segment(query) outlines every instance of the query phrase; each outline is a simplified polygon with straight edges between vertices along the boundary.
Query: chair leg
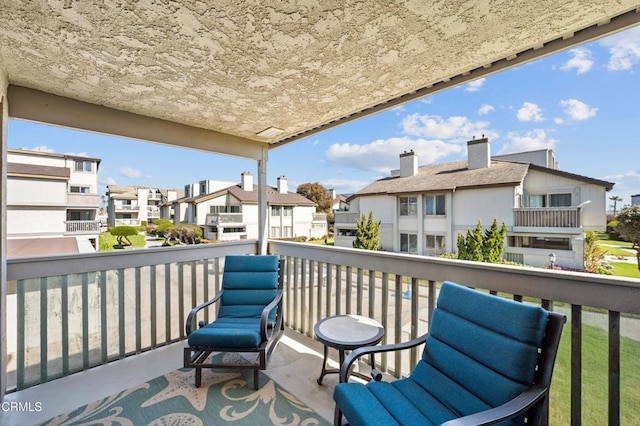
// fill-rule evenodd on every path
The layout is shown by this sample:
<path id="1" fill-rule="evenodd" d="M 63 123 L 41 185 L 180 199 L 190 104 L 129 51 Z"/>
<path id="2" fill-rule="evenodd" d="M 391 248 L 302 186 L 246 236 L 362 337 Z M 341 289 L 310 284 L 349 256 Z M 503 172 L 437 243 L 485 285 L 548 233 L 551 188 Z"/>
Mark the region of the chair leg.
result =
<path id="1" fill-rule="evenodd" d="M 258 390 L 259 388 L 259 371 L 258 369 L 254 369 L 254 390 Z"/>
<path id="2" fill-rule="evenodd" d="M 202 377 L 201 371 L 201 367 L 196 367 L 195 370 L 195 385 L 198 389 L 201 385 Z"/>
<path id="3" fill-rule="evenodd" d="M 342 413 L 336 405 L 336 407 L 334 411 L 334 426 L 342 426 Z"/>

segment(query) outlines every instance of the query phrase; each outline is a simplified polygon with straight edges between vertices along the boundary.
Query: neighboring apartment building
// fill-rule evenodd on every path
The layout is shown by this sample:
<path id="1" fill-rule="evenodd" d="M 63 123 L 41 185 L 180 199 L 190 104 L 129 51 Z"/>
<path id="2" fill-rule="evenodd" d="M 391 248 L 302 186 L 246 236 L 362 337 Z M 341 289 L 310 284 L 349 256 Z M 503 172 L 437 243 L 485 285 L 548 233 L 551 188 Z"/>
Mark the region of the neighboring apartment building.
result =
<path id="1" fill-rule="evenodd" d="M 123 225 L 138 226 L 144 222 L 148 223 L 154 219 L 161 219 L 161 206 L 182 197 L 183 194 L 181 190 L 134 186 L 109 185 L 107 194 L 108 200 L 107 213 L 108 217 L 107 222 L 110 227 Z"/>
<path id="2" fill-rule="evenodd" d="M 196 224 L 202 227 L 204 239 L 213 240 L 258 239 L 258 188 L 253 183 L 253 174 L 243 171 L 240 184 L 221 185 L 219 181 L 202 181 L 197 185 L 188 185 L 185 189 L 185 197 L 175 201 L 163 209 L 163 217 L 169 218 L 167 211 L 171 207 L 175 213 L 173 219 L 174 223 L 183 223 Z M 279 177 L 277 187 L 267 187 L 268 222 L 269 238 L 280 238 L 302 236 L 309 238 L 321 238 L 327 234 L 327 224 L 326 215 L 316 213 L 316 204 L 297 193 L 288 192 L 286 177 Z"/>
<path id="3" fill-rule="evenodd" d="M 457 236 L 475 228 L 479 220 L 484 227 L 489 227 L 495 218 L 508 229 L 505 245 L 505 258 L 516 262 L 538 266 L 549 265 L 549 253 L 555 253 L 557 265 L 579 268 L 583 268 L 584 234 L 587 230 L 605 231 L 606 225 L 606 192 L 612 189 L 613 183 L 574 174 L 558 170 L 553 151 L 545 150 L 491 157 L 489 140 L 484 139 L 468 141 L 468 161 L 452 162 L 419 167 L 417 154 L 413 152 L 400 154 L 400 170 L 393 172 L 391 176 L 376 181 L 359 191 L 350 198 L 350 212 L 336 212 L 335 229 L 336 246 L 351 247 L 355 237 L 356 219 L 372 210 L 375 220 L 381 221 L 381 245 L 384 250 L 428 255 L 435 255 L 457 251 Z"/>
<path id="4" fill-rule="evenodd" d="M 98 191 L 98 170 L 101 159 L 73 155 L 48 153 L 18 149 L 8 149 L 7 186 L 7 232 L 9 257 L 86 252 L 95 250 L 100 229 L 100 224 L 96 217 L 101 203 Z"/>

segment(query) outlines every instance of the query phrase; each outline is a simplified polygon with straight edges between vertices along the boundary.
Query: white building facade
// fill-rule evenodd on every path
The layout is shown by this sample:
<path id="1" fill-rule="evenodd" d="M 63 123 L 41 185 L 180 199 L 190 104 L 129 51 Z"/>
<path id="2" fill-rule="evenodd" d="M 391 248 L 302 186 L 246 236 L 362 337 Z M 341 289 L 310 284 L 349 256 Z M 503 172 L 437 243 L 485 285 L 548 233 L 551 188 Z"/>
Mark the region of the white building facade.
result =
<path id="1" fill-rule="evenodd" d="M 7 225 L 9 245 L 16 247 L 21 246 L 22 255 L 39 254 L 44 243 L 34 241 L 44 238 L 59 239 L 59 247 L 67 246 L 66 252 L 83 252 L 95 250 L 100 228 L 100 224 L 97 218 L 100 202 L 98 191 L 98 170 L 101 159 L 70 155 L 48 153 L 18 149 L 8 149 L 7 197 Z M 55 253 L 54 240 L 49 240 L 50 249 Z M 66 238 L 73 240 L 70 246 L 62 240 Z M 76 242 L 76 251 L 68 249 Z M 34 244 L 28 246 L 29 240 L 33 240 Z"/>
<path id="2" fill-rule="evenodd" d="M 243 171 L 240 184 L 231 184 L 227 182 L 201 181 L 199 185 L 189 185 L 184 197 L 173 202 L 163 208 L 163 214 L 166 219 L 170 210 L 174 212 L 172 220 L 175 224 L 182 223 L 195 224 L 203 228 L 203 238 L 210 240 L 233 240 L 258 238 L 258 195 L 257 188 L 253 183 L 253 174 Z M 316 204 L 299 194 L 288 191 L 287 179 L 281 175 L 278 179 L 277 187 L 267 187 L 268 221 L 269 238 L 287 238 L 294 237 L 321 238 L 327 235 L 327 222 L 326 215 L 316 213 Z M 188 197 L 187 194 L 198 189 L 198 194 Z"/>
<path id="3" fill-rule="evenodd" d="M 163 189 L 151 187 L 110 185 L 109 184 L 107 194 L 108 201 L 107 210 L 108 218 L 107 220 L 110 227 L 123 225 L 132 226 L 138 226 L 162 217 L 162 206 L 175 200 L 182 197 L 182 191 L 173 189 Z"/>
<path id="4" fill-rule="evenodd" d="M 584 235 L 587 230 L 604 231 L 606 227 L 606 192 L 612 188 L 612 183 L 560 171 L 552 152 L 547 150 L 490 158 L 488 139 L 469 141 L 469 161 L 447 163 L 421 167 L 417 166 L 418 156 L 413 152 L 400 154 L 401 169 L 388 178 L 376 181 L 355 194 L 350 200 L 350 212 L 336 212 L 335 241 L 336 246 L 351 247 L 355 237 L 356 219 L 372 210 L 375 220 L 381 222 L 381 245 L 384 250 L 428 255 L 437 255 L 449 252 L 456 252 L 458 235 L 474 229 L 479 221 L 486 229 L 496 219 L 507 226 L 504 257 L 515 262 L 537 266 L 549 265 L 549 254 L 555 253 L 557 265 L 575 268 L 583 268 Z"/>

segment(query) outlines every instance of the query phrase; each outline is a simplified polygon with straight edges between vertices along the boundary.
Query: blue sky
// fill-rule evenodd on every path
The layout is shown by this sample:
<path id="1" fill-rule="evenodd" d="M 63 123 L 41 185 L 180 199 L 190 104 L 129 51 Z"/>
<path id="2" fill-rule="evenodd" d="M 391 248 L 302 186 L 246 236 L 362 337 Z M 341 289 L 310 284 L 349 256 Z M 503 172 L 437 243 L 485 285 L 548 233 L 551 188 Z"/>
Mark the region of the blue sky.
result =
<path id="1" fill-rule="evenodd" d="M 277 176 L 286 175 L 291 190 L 301 183 L 318 182 L 341 193 L 354 192 L 399 167 L 399 154 L 412 148 L 418 155 L 420 165 L 466 159 L 466 141 L 484 134 L 490 139 L 492 155 L 546 148 L 554 149 L 561 170 L 613 182 L 615 186 L 608 196 L 619 195 L 623 204 L 630 204 L 632 194 L 640 194 L 640 146 L 639 142 L 640 100 L 640 26 L 525 65 L 466 84 L 330 130 L 270 151 L 268 167 L 268 183 L 275 184 Z M 75 131 L 13 120 L 9 124 L 9 147 L 79 154 L 102 159 L 99 175 L 100 193 L 110 184 L 179 188 L 204 179 L 239 182 L 242 170 L 257 172 L 254 161 Z"/>

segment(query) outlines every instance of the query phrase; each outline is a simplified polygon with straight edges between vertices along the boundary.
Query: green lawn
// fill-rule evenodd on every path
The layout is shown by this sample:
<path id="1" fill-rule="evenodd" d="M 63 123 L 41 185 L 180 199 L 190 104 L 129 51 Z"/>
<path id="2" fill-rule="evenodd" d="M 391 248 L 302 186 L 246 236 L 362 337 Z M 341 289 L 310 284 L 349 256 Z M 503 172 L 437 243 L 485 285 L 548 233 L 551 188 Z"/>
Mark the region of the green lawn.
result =
<path id="1" fill-rule="evenodd" d="M 116 237 L 112 235 L 108 232 L 102 232 L 99 236 L 99 251 L 109 251 L 117 249 L 117 241 Z M 134 248 L 145 248 L 145 236 L 140 234 L 134 236 L 130 236 L 129 239 L 132 243 Z"/>
<path id="2" fill-rule="evenodd" d="M 591 425 L 608 425 L 607 418 L 608 358 L 608 339 L 606 331 L 598 328 L 584 325 L 582 329 L 582 364 L 583 368 L 582 379 L 582 409 L 583 423 Z M 625 425 L 640 424 L 640 366 L 640 342 L 623 337 L 621 343 L 620 390 L 621 403 L 620 414 L 621 424 Z M 549 425 L 570 425 L 570 387 L 571 377 L 570 368 L 571 360 L 570 355 L 571 325 L 568 321 L 564 328 L 555 368 L 551 391 L 550 418 Z"/>
<path id="3" fill-rule="evenodd" d="M 600 243 L 598 246 L 604 250 L 606 254 L 614 256 L 622 256 L 626 257 L 631 256 L 635 256 L 635 250 L 626 250 L 619 248 L 624 246 L 617 246 L 609 245 L 609 243 Z"/>
<path id="4" fill-rule="evenodd" d="M 611 264 L 613 267 L 614 272 L 613 275 L 640 279 L 640 271 L 636 265 L 631 263 L 621 262 L 612 262 Z"/>

